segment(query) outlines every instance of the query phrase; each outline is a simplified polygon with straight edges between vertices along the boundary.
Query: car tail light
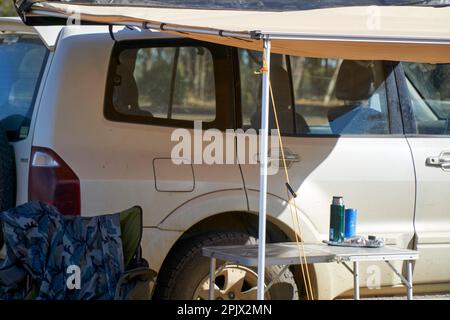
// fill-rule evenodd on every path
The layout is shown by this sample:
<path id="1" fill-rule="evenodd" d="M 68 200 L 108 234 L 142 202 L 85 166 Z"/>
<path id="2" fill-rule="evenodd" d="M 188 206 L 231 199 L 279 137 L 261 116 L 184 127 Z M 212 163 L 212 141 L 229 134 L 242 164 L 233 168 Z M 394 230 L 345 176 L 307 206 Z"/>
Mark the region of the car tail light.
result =
<path id="1" fill-rule="evenodd" d="M 53 151 L 47 148 L 39 147 L 32 147 L 29 175 L 29 179 L 28 196 L 30 201 L 41 201 L 55 206 L 62 214 L 69 215 L 80 215 L 80 183 L 78 178 L 71 168 Z"/>

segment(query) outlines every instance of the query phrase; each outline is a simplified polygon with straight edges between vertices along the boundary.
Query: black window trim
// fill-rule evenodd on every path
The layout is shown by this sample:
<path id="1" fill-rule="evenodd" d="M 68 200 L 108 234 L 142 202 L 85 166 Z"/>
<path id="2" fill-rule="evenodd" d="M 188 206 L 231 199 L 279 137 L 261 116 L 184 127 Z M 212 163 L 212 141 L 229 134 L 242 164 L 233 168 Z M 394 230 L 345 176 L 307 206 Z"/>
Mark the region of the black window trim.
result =
<path id="1" fill-rule="evenodd" d="M 386 135 L 394 136 L 399 135 L 404 135 L 404 125 L 402 119 L 401 107 L 400 102 L 395 74 L 395 69 L 398 62 L 390 61 L 384 61 L 383 63 L 385 71 L 385 83 L 387 103 L 388 110 L 389 132 L 390 133 Z"/>
<path id="2" fill-rule="evenodd" d="M 210 51 L 213 59 L 216 100 L 216 116 L 214 120 L 209 122 L 202 122 L 202 128 L 207 129 L 214 128 L 222 131 L 234 127 L 234 120 L 231 111 L 234 105 L 233 88 L 231 88 L 233 73 L 232 75 L 231 61 L 229 52 L 230 48 L 222 45 L 196 40 L 184 38 L 155 38 L 157 39 L 129 40 L 117 41 L 114 46 L 111 53 L 106 81 L 105 90 L 103 114 L 106 119 L 112 121 L 133 124 L 139 124 L 191 129 L 194 128 L 194 120 L 169 119 L 154 117 L 150 117 L 120 113 L 114 107 L 112 99 L 113 95 L 113 78 L 116 67 L 119 54 L 123 51 L 129 49 L 168 47 L 187 47 L 200 46 Z M 230 85 L 223 87 L 228 82 Z"/>
<path id="3" fill-rule="evenodd" d="M 399 62 L 395 65 L 394 71 L 398 94 L 403 126 L 405 135 L 418 135 L 418 130 L 416 125 L 415 118 L 411 104 L 410 95 L 408 90 L 406 77 L 401 63 Z M 428 136 L 427 134 L 423 136 Z"/>

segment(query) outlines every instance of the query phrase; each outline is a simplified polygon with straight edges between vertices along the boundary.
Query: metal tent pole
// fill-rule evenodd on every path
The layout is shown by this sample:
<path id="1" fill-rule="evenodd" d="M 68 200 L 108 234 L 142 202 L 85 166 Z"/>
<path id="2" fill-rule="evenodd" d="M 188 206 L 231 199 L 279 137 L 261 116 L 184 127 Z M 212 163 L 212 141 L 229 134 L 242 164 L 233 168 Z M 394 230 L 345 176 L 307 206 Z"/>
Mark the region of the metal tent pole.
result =
<path id="1" fill-rule="evenodd" d="M 269 97 L 270 63 L 270 56 L 271 44 L 269 38 L 263 38 L 263 49 L 262 83 L 261 126 L 259 146 L 260 164 L 260 180 L 259 215 L 258 260 L 258 277 L 257 300 L 264 300 L 265 278 L 265 256 L 266 234 L 266 213 L 267 191 L 267 172 L 268 144 L 269 110 Z"/>

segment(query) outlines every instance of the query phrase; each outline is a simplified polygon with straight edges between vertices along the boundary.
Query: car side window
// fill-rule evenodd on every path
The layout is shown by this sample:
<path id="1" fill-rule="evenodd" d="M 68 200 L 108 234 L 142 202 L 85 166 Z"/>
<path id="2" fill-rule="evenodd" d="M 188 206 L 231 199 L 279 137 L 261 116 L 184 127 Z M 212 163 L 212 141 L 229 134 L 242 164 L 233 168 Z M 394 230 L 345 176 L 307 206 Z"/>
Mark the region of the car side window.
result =
<path id="1" fill-rule="evenodd" d="M 450 135 L 450 64 L 435 64 L 413 63 L 402 63 L 406 78 L 408 91 L 414 118 L 415 126 L 418 134 L 431 135 Z"/>
<path id="2" fill-rule="evenodd" d="M 281 132 L 286 135 L 356 135 L 389 134 L 389 117 L 385 85 L 385 76 L 382 62 L 307 58 L 293 57 L 274 54 L 271 57 L 271 85 Z M 244 129 L 250 127 L 258 129 L 260 125 L 260 77 L 253 74 L 260 66 L 261 54 L 242 49 L 239 55 L 240 61 L 242 120 Z M 275 121 L 271 105 L 270 127 L 275 129 Z"/>
<path id="3" fill-rule="evenodd" d="M 21 35 L 17 34 L 0 34 L 0 124 L 6 132 L 9 141 L 18 141 L 24 139 L 28 136 L 32 113 L 46 63 L 49 51 L 37 36 L 25 34 Z"/>
<path id="4" fill-rule="evenodd" d="M 105 116 L 111 120 L 173 126 L 184 126 L 189 127 L 197 120 L 213 126 L 217 118 L 219 100 L 216 96 L 216 81 L 215 66 L 216 60 L 210 48 L 200 45 L 177 45 L 169 43 L 166 47 L 160 43 L 153 45 L 132 43 L 131 45 L 122 45 L 113 55 L 109 73 L 105 106 Z"/>

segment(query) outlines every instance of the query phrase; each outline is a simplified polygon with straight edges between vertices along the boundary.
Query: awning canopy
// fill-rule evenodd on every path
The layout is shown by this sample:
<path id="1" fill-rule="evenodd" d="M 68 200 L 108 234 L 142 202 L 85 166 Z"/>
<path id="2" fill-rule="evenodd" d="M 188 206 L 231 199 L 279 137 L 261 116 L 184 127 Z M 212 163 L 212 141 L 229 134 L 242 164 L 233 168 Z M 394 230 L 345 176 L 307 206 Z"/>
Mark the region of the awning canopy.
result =
<path id="1" fill-rule="evenodd" d="M 51 23 L 55 19 L 60 23 L 69 18 L 73 21 L 79 18 L 84 22 L 91 23 L 129 25 L 161 30 L 193 38 L 221 44 L 262 51 L 262 38 L 270 38 L 272 45 L 272 52 L 299 56 L 370 60 L 387 60 L 443 63 L 450 62 L 450 7 L 400 6 L 352 6 L 324 8 L 305 10 L 293 10 L 263 11 L 235 9 L 210 9 L 170 8 L 135 6 L 129 5 L 130 1 L 125 1 L 126 5 L 118 5 L 116 1 L 111 4 L 79 4 L 80 1 L 70 2 L 31 0 L 17 0 L 16 5 L 27 23 Z M 155 2 L 149 0 L 149 5 Z M 141 0 L 139 5 L 146 2 Z"/>

